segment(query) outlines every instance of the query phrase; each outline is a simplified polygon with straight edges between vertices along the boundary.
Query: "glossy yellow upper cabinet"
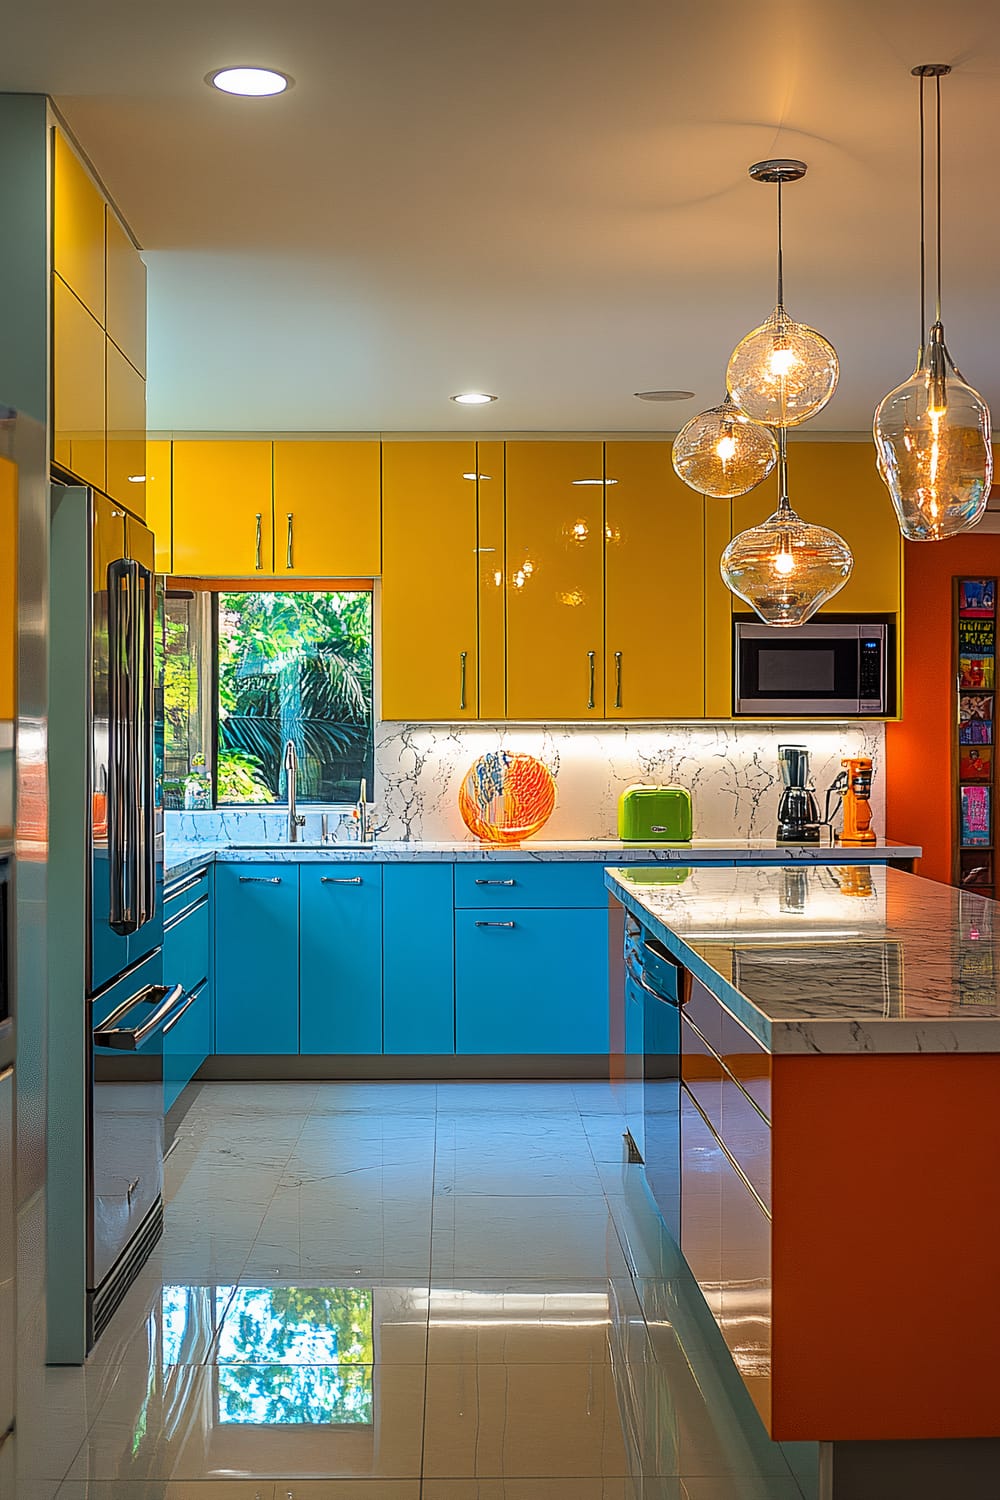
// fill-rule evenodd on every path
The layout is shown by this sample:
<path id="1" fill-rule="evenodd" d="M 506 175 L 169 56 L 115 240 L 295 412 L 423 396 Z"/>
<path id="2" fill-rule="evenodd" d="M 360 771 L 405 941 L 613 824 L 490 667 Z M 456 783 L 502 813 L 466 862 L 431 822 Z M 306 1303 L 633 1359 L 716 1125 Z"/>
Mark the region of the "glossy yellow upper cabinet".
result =
<path id="1" fill-rule="evenodd" d="M 478 512 L 479 602 L 479 717 L 485 720 L 502 720 L 506 714 L 505 660 L 506 656 L 506 621 L 504 575 L 505 538 L 505 445 L 501 440 L 478 442 L 476 469 Z"/>
<path id="2" fill-rule="evenodd" d="M 838 531 L 854 554 L 854 566 L 850 579 L 824 610 L 835 613 L 898 613 L 901 608 L 902 540 L 890 498 L 876 471 L 874 446 L 870 440 L 858 442 L 794 442 L 789 444 L 789 496 L 793 509 L 804 519 Z M 760 522 L 775 508 L 776 491 L 773 479 L 733 504 L 734 533 Z M 746 608 L 739 600 L 736 608 Z"/>
<path id="3" fill-rule="evenodd" d="M 272 444 L 265 441 L 193 441 L 173 443 L 173 572 L 178 575 L 239 577 L 270 576 L 274 570 L 272 510 Z"/>
<path id="4" fill-rule="evenodd" d="M 58 276 L 53 276 L 53 320 L 52 393 L 53 459 L 79 479 L 103 490 L 106 482 L 105 335 L 103 328 Z"/>
<path id="5" fill-rule="evenodd" d="M 156 440 L 146 442 L 145 519 L 155 537 L 156 549 L 155 566 L 157 572 L 169 574 L 172 570 L 171 445 L 170 441 Z"/>
<path id="6" fill-rule="evenodd" d="M 506 444 L 507 715 L 510 719 L 583 719 L 604 717 L 604 523 L 603 444 L 598 441 L 519 441 Z"/>
<path id="7" fill-rule="evenodd" d="M 146 375 L 146 267 L 140 255 L 110 206 L 106 206 L 106 243 L 107 265 L 106 288 L 106 332 L 141 375 Z"/>
<path id="8" fill-rule="evenodd" d="M 54 136 L 53 177 L 53 269 L 76 294 L 101 325 L 105 320 L 105 203 L 101 193 L 62 132 L 56 128 Z"/>
<path id="9" fill-rule="evenodd" d="M 146 427 L 145 380 L 109 338 L 106 345 L 107 415 L 107 494 L 140 517 L 145 516 Z"/>
<path id="10" fill-rule="evenodd" d="M 478 710 L 478 579 L 476 452 L 475 442 L 386 442 L 382 448 L 382 498 L 383 544 L 381 621 L 382 635 L 381 718 L 414 721 L 476 719 Z"/>
<path id="11" fill-rule="evenodd" d="M 17 644 L 17 570 L 18 548 L 18 473 L 16 465 L 8 459 L 0 457 L 0 722 L 9 724 L 16 716 Z M 10 832 L 6 807 L 0 809 L 0 828 L 6 837 Z"/>
<path id="12" fill-rule="evenodd" d="M 605 541 L 605 701 L 607 718 L 700 718 L 704 711 L 704 499 L 680 482 L 672 469 L 670 441 L 607 442 L 606 446 Z"/>
<path id="13" fill-rule="evenodd" d="M 706 719 L 728 719 L 732 717 L 733 607 L 745 608 L 744 602 L 734 597 L 721 577 L 721 557 L 733 534 L 732 501 L 706 497 L 704 506 L 705 528 L 704 582 L 705 588 L 705 715 Z"/>
<path id="14" fill-rule="evenodd" d="M 280 577 L 373 577 L 381 570 L 380 483 L 380 444 L 376 441 L 276 441 L 274 445 L 275 572 Z"/>

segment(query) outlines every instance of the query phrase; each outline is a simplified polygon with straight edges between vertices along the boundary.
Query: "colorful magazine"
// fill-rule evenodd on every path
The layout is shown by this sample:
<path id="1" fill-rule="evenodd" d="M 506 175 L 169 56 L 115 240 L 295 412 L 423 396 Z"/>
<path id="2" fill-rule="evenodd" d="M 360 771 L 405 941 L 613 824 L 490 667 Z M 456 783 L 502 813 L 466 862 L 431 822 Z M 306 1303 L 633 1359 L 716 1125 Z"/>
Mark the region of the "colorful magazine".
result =
<path id="1" fill-rule="evenodd" d="M 961 811 L 961 842 L 965 846 L 987 845 L 991 843 L 991 787 L 987 785 L 963 785 L 960 789 Z"/>
<path id="2" fill-rule="evenodd" d="M 961 579 L 958 587 L 959 615 L 961 619 L 993 617 L 996 612 L 995 579 Z"/>

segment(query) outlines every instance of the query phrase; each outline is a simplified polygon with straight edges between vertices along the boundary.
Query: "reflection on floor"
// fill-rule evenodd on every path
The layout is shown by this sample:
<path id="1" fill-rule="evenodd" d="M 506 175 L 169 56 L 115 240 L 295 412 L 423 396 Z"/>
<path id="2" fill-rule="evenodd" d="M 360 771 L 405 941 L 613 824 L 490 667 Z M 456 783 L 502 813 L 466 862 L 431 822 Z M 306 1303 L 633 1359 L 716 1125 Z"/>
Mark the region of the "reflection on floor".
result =
<path id="1" fill-rule="evenodd" d="M 167 1228 L 162 1242 L 83 1370 L 55 1369 L 19 1400 L 17 1500 L 524 1500 L 799 1500 L 814 1493 L 815 1449 L 768 1442 L 703 1303 L 646 1193 L 640 1168 L 624 1165 L 622 1122 L 612 1090 L 601 1084 L 223 1084 L 204 1086 L 168 1164 Z"/>

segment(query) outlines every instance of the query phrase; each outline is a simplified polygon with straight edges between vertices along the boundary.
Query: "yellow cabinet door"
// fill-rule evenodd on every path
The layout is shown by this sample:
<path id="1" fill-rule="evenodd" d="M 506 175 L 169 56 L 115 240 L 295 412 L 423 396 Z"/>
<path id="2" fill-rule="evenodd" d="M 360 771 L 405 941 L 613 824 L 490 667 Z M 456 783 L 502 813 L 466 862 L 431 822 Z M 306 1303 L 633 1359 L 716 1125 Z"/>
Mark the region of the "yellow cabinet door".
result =
<path id="1" fill-rule="evenodd" d="M 271 575 L 274 569 L 272 507 L 272 444 L 265 441 L 193 441 L 173 443 L 173 572 L 179 575 L 251 578 Z"/>
<path id="2" fill-rule="evenodd" d="M 705 505 L 705 718 L 710 719 L 730 719 L 733 711 L 732 672 L 733 638 L 733 608 L 746 609 L 744 602 L 732 595 L 721 576 L 721 558 L 733 534 L 732 501 L 706 497 Z"/>
<path id="3" fill-rule="evenodd" d="M 870 440 L 858 442 L 795 442 L 789 444 L 789 496 L 793 509 L 804 519 L 838 531 L 854 554 L 854 568 L 847 583 L 825 608 L 827 613 L 899 613 L 901 606 L 902 540 L 890 498 L 876 471 L 874 446 Z M 734 533 L 759 523 L 774 509 L 776 492 L 773 480 L 732 504 Z M 739 600 L 736 607 L 746 608 Z"/>
<path id="4" fill-rule="evenodd" d="M 704 500 L 677 478 L 672 468 L 670 441 L 619 442 L 606 443 L 605 542 L 605 701 L 607 718 L 700 718 L 704 711 Z"/>
<path id="5" fill-rule="evenodd" d="M 572 720 L 604 717 L 604 529 L 603 444 L 598 441 L 521 441 L 506 444 L 507 713 L 510 719 Z"/>
<path id="6" fill-rule="evenodd" d="M 146 371 L 146 267 L 140 255 L 109 204 L 106 208 L 106 331 L 134 367 L 145 377 Z"/>
<path id="7" fill-rule="evenodd" d="M 475 442 L 386 442 L 382 449 L 383 555 L 381 617 L 382 647 L 381 718 L 388 720 L 426 721 L 476 719 L 478 710 L 478 578 L 476 452 Z"/>
<path id="8" fill-rule="evenodd" d="M 376 441 L 276 441 L 274 449 L 275 573 L 280 577 L 339 578 L 376 576 L 381 570 L 380 483 L 380 444 Z"/>
<path id="9" fill-rule="evenodd" d="M 158 440 L 146 442 L 145 516 L 147 525 L 154 533 L 156 550 L 155 559 L 156 571 L 169 574 L 172 570 L 171 461 L 171 445 L 169 441 Z"/>
<path id="10" fill-rule="evenodd" d="M 18 473 L 16 465 L 8 459 L 0 457 L 0 723 L 9 724 L 16 718 L 17 656 L 17 612 L 18 504 Z M 8 837 L 11 833 L 6 806 L 0 809 L 0 833 Z"/>
<path id="11" fill-rule="evenodd" d="M 105 319 L 105 203 L 101 193 L 62 132 L 56 128 L 54 135 L 52 201 L 53 269 L 76 294 L 102 326 Z"/>
<path id="12" fill-rule="evenodd" d="M 108 338 L 106 346 L 107 414 L 107 494 L 141 518 L 145 515 L 146 425 L 144 379 L 119 350 L 116 344 Z"/>
<path id="13" fill-rule="evenodd" d="M 105 336 L 103 328 L 58 276 L 53 276 L 53 331 L 52 380 L 53 407 L 52 416 L 54 461 L 82 481 L 104 490 L 106 481 Z"/>
<path id="14" fill-rule="evenodd" d="M 479 615 L 479 718 L 486 720 L 502 720 L 506 714 L 505 660 L 506 656 L 506 622 L 504 576 L 505 534 L 505 446 L 502 440 L 477 443 L 476 477 L 478 509 Z"/>

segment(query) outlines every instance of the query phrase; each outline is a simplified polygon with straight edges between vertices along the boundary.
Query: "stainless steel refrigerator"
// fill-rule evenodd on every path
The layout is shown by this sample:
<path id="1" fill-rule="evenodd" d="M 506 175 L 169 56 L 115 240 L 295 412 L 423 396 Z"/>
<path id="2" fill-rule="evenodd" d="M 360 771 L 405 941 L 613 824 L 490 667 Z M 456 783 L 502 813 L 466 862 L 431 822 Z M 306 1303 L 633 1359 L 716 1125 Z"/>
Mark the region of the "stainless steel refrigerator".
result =
<path id="1" fill-rule="evenodd" d="M 77 1001 L 84 1015 L 83 1037 L 72 1020 L 74 974 L 71 963 L 61 977 L 59 1008 L 70 1025 L 49 1028 L 60 1058 L 52 1057 L 72 1089 L 75 1050 L 85 1128 L 85 1324 L 82 1330 L 71 1303 L 57 1309 L 49 1343 L 49 1362 L 76 1362 L 96 1341 L 162 1232 L 163 1135 L 162 1035 L 185 1005 L 183 989 L 164 984 L 162 969 L 162 694 L 158 640 L 161 629 L 152 532 L 106 497 L 90 489 L 52 486 L 53 700 L 64 697 L 50 731 L 52 776 L 65 778 L 62 812 L 76 811 L 68 834 L 53 807 L 53 862 L 57 857 L 72 931 L 84 930 L 85 964 Z M 70 890 L 74 838 L 83 830 L 85 877 L 82 901 Z M 80 1269 L 79 1226 L 50 1193 L 50 1210 L 76 1233 L 75 1269 Z M 82 677 L 87 701 L 74 704 L 74 682 Z M 50 1253 L 61 1253 L 53 1243 L 60 1230 L 50 1228 Z"/>

